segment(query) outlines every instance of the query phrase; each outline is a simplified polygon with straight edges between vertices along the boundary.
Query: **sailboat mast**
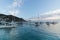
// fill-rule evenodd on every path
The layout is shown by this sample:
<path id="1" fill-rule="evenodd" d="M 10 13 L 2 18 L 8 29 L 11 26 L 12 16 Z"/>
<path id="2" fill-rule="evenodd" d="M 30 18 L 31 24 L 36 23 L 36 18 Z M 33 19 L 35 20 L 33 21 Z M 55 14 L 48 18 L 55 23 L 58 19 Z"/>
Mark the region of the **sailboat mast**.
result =
<path id="1" fill-rule="evenodd" d="M 39 11 L 38 13 L 38 21 L 39 19 Z"/>

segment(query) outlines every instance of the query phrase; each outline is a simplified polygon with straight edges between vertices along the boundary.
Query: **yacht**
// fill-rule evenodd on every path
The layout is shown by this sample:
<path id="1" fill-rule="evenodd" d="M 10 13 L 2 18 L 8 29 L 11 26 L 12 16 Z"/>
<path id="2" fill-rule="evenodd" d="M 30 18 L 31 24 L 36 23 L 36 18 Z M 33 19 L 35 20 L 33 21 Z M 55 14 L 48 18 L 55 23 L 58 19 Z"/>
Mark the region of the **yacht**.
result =
<path id="1" fill-rule="evenodd" d="M 16 23 L 14 21 L 10 22 L 1 21 L 0 24 L 0 29 L 3 28 L 15 28 L 16 27 Z"/>

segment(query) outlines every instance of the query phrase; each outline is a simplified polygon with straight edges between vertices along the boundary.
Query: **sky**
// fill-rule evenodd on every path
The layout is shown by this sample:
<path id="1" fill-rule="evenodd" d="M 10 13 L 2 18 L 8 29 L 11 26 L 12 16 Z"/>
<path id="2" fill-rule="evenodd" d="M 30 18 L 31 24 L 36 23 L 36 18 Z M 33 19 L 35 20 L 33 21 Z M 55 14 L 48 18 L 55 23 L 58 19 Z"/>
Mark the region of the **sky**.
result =
<path id="1" fill-rule="evenodd" d="M 60 0 L 0 0 L 0 13 L 8 15 L 13 15 L 21 18 L 28 19 L 33 18 L 33 20 L 36 16 L 36 18 L 39 17 L 45 20 L 49 20 L 53 19 L 51 20 L 60 19 Z"/>

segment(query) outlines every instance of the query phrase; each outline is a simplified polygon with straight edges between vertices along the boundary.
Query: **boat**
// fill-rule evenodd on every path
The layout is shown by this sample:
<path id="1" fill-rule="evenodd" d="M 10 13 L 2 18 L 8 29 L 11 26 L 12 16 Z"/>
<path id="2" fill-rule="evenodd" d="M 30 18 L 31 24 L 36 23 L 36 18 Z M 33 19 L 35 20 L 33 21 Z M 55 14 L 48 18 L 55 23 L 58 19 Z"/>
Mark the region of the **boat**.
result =
<path id="1" fill-rule="evenodd" d="M 35 26 L 39 26 L 39 23 L 37 22 L 35 22 Z"/>
<path id="2" fill-rule="evenodd" d="M 16 23 L 14 21 L 10 22 L 6 22 L 2 21 L 0 23 L 0 29 L 3 28 L 15 28 L 16 27 Z"/>

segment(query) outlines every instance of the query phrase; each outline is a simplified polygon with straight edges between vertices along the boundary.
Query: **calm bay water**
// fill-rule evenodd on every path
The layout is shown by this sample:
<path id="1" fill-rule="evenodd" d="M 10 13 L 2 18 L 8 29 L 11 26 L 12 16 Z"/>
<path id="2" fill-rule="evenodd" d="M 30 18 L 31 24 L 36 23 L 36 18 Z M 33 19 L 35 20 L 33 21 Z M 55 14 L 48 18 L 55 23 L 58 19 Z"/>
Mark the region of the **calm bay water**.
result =
<path id="1" fill-rule="evenodd" d="M 49 25 L 49 26 L 44 24 L 42 25 L 37 26 L 33 25 L 29 24 L 31 25 L 27 24 L 22 24 L 24 25 L 19 25 L 15 28 L 9 29 L 0 29 L 0 40 L 60 40 L 60 29 L 59 24 L 53 25 Z"/>

